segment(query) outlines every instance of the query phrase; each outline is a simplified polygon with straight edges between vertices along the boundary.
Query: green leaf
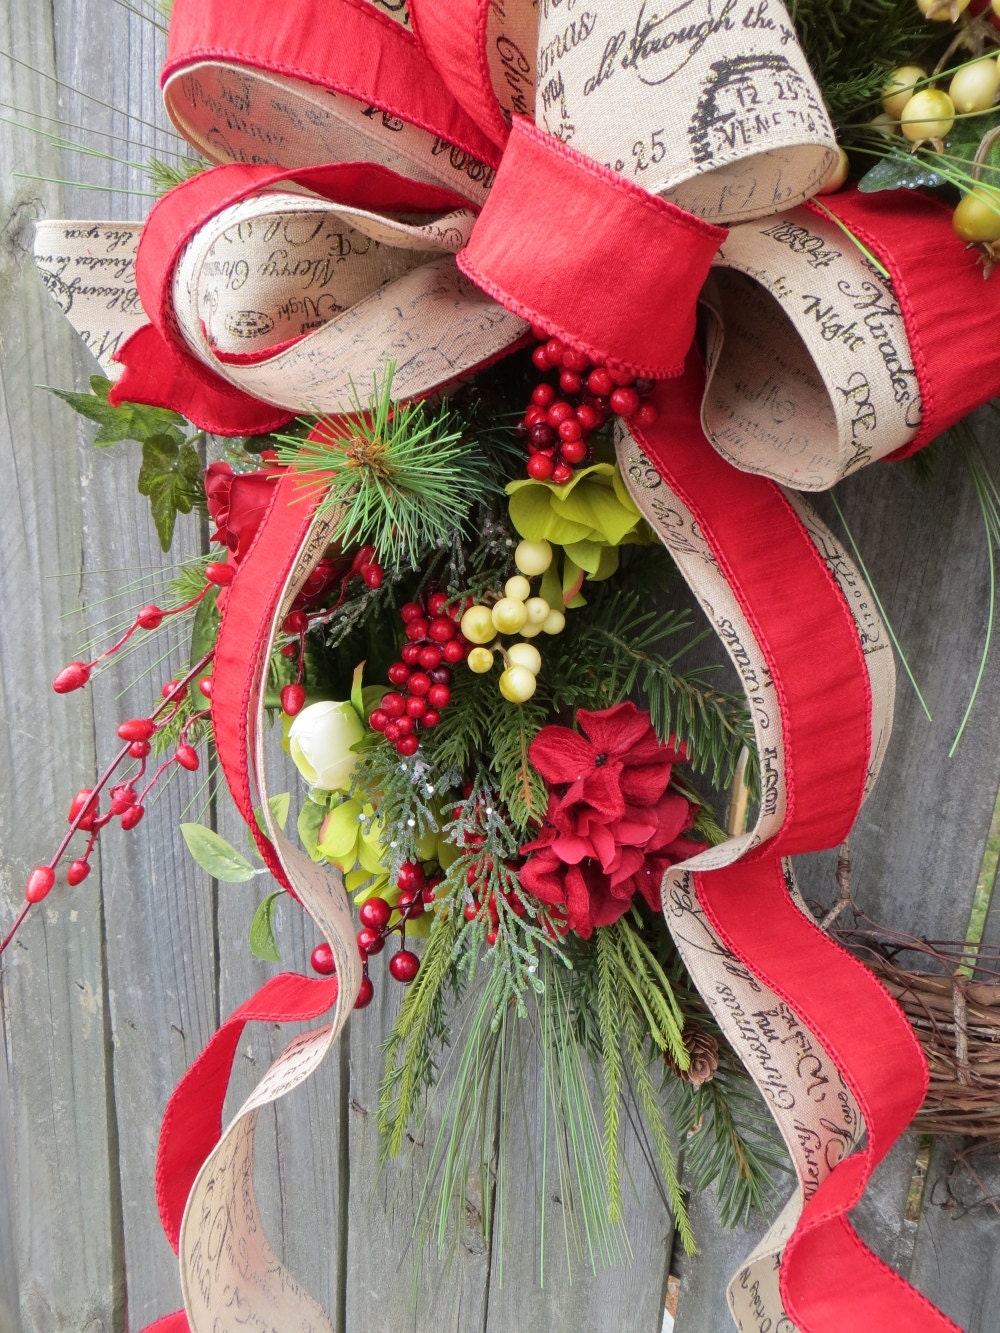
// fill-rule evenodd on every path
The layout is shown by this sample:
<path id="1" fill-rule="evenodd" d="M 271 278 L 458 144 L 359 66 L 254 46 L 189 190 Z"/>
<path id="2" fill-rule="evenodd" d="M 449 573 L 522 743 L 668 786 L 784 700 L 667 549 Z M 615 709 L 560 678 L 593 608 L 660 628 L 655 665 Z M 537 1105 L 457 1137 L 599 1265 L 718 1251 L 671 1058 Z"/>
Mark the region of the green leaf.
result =
<path id="1" fill-rule="evenodd" d="M 290 809 L 290 792 L 285 792 L 270 797 L 268 803 L 274 819 L 280 829 L 284 830 L 286 825 Z"/>
<path id="2" fill-rule="evenodd" d="M 188 849 L 195 861 L 215 879 L 227 883 L 245 882 L 255 877 L 256 869 L 234 847 L 212 830 L 196 823 L 181 823 L 180 828 Z"/>
<path id="3" fill-rule="evenodd" d="M 249 946 L 252 953 L 257 957 L 265 961 L 277 963 L 281 961 L 274 930 L 274 914 L 276 903 L 284 894 L 283 889 L 271 894 L 260 904 L 255 913 L 249 930 Z"/>
<path id="4" fill-rule="evenodd" d="M 935 187 L 945 183 L 944 177 L 932 169 L 924 159 L 909 153 L 893 151 L 875 164 L 860 180 L 858 185 L 859 191 L 867 193 L 904 188 Z"/>
<path id="5" fill-rule="evenodd" d="M 318 847 L 320 830 L 327 813 L 326 807 L 314 801 L 307 799 L 300 810 L 297 821 L 297 832 L 304 848 L 314 862 L 321 862 L 324 858 Z"/>
<path id="6" fill-rule="evenodd" d="M 286 792 L 275 795 L 269 798 L 268 803 L 273 818 L 279 828 L 283 830 L 287 821 L 290 808 L 290 793 Z M 264 821 L 262 812 L 259 807 L 254 810 L 255 820 L 260 831 L 266 837 L 270 836 Z"/>
<path id="7" fill-rule="evenodd" d="M 362 723 L 365 719 L 365 713 L 362 680 L 365 663 L 361 661 L 355 668 L 353 674 L 350 701 Z"/>
<path id="8" fill-rule="evenodd" d="M 219 616 L 216 604 L 219 588 L 213 585 L 197 605 L 192 623 L 191 638 L 190 663 L 192 667 L 198 664 L 214 646 L 219 631 Z"/>
<path id="9" fill-rule="evenodd" d="M 326 858 L 343 858 L 356 849 L 359 835 L 361 807 L 358 802 L 350 799 L 328 813 L 323 823 L 320 836 L 321 849 Z"/>
<path id="10" fill-rule="evenodd" d="M 201 466 L 197 451 L 189 441 L 179 440 L 172 435 L 155 434 L 143 442 L 143 459 L 138 478 L 138 490 L 149 498 L 153 517 L 162 548 L 165 552 L 170 547 L 177 512 L 188 513 L 191 509 L 200 484 Z"/>
<path id="11" fill-rule="evenodd" d="M 130 403 L 125 403 L 116 407 L 108 404 L 108 395 L 112 385 L 105 377 L 95 375 L 90 378 L 91 393 L 78 393 L 55 389 L 50 391 L 69 404 L 78 414 L 98 423 L 99 429 L 93 444 L 104 447 L 126 440 L 142 442 L 155 435 L 173 435 L 179 441 L 184 439 L 184 419 L 176 413 L 165 409 Z"/>

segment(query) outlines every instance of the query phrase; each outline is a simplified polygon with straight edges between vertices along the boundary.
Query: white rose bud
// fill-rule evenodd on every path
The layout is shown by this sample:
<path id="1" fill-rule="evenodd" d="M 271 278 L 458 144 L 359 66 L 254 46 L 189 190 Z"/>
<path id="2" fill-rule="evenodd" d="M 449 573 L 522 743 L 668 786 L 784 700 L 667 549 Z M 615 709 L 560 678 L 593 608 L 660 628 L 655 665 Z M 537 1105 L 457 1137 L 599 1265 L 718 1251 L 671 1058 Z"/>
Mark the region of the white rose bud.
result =
<path id="1" fill-rule="evenodd" d="M 311 786 L 330 791 L 347 790 L 359 756 L 349 748 L 364 737 L 365 729 L 354 708 L 349 702 L 322 701 L 307 706 L 294 718 L 288 733 L 290 754 L 299 772 Z"/>

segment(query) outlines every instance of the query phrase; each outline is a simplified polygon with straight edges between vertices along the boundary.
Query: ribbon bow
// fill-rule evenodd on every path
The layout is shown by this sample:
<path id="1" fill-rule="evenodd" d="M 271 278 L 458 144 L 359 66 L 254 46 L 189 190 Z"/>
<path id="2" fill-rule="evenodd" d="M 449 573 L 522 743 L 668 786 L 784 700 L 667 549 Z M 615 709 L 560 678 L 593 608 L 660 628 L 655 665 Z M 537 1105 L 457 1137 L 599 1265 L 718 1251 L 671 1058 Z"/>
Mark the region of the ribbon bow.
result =
<path id="1" fill-rule="evenodd" d="M 833 166 L 835 142 L 821 99 L 779 0 L 689 0 L 663 16 L 632 0 L 581 10 L 482 0 L 412 0 L 413 34 L 365 0 L 301 0 L 282 9 L 262 0 L 175 0 L 163 92 L 180 132 L 220 166 L 174 191 L 154 209 L 137 249 L 138 302 L 115 298 L 114 321 L 94 316 L 102 296 L 81 292 L 63 223 L 42 224 L 37 259 L 51 289 L 93 349 L 125 364 L 116 395 L 170 405 L 222 434 L 267 428 L 297 411 L 349 410 L 348 391 L 396 360 L 395 394 L 425 394 L 507 350 L 535 323 L 592 357 L 660 380 L 658 425 L 618 432 L 618 460 L 635 500 L 694 588 L 741 675 L 752 709 L 762 769 L 761 811 L 753 829 L 667 873 L 663 911 L 694 979 L 771 1106 L 797 1169 L 799 1186 L 783 1215 L 730 1284 L 730 1306 L 739 1327 L 954 1329 L 950 1322 L 864 1248 L 846 1220 L 876 1165 L 918 1107 L 927 1083 L 922 1054 L 899 1010 L 872 976 L 819 931 L 801 904 L 786 857 L 842 841 L 877 773 L 890 731 L 894 673 L 886 632 L 848 555 L 804 503 L 775 483 L 814 490 L 879 457 L 909 453 L 1000 389 L 1000 367 L 985 337 L 955 337 L 956 322 L 994 322 L 1000 300 L 951 241 L 946 214 L 932 201 L 867 199 L 849 191 L 822 207 L 806 203 Z M 343 1027 L 358 985 L 358 961 L 347 902 L 338 878 L 322 875 L 271 824 L 259 843 L 281 882 L 291 883 L 334 947 L 339 985 L 279 977 L 229 1019 L 176 1090 L 162 1132 L 157 1184 L 165 1228 L 180 1252 L 187 1315 L 194 1329 L 236 1329 L 234 1292 L 277 1328 L 331 1328 L 266 1245 L 251 1183 L 256 1113 L 314 1069 Z M 231 587 L 216 657 L 212 710 L 220 756 L 242 813 L 268 808 L 260 752 L 261 675 L 280 622 L 333 530 L 283 484 Z M 315 1016 L 337 1002 L 332 1024 L 294 1040 L 220 1138 L 222 1101 L 239 1031 L 247 1020 Z M 84 238 L 98 256 L 127 255 L 136 235 L 93 228 Z M 207 1243 L 220 1208 L 233 1218 L 234 1236 L 206 1263 Z M 697 300 L 709 311 L 706 365 L 692 348 Z"/>

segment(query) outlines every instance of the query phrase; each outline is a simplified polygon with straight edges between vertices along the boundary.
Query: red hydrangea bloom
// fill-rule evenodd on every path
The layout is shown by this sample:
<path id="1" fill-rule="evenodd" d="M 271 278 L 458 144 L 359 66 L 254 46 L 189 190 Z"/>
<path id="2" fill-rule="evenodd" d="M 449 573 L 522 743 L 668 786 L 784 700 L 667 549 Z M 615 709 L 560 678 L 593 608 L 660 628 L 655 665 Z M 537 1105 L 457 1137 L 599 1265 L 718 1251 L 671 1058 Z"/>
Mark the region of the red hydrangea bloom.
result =
<path id="1" fill-rule="evenodd" d="M 668 790 L 673 763 L 683 752 L 657 740 L 647 714 L 626 703 L 597 713 L 580 710 L 577 717 L 584 735 L 559 725 L 542 728 L 530 747 L 531 758 L 551 788 L 545 824 L 538 838 L 520 850 L 527 859 L 520 873 L 521 886 L 544 902 L 565 907 L 569 926 L 586 939 L 595 926 L 609 925 L 625 913 L 637 891 L 655 911 L 660 907 L 659 887 L 667 867 L 700 852 L 704 845 L 681 837 L 692 825 L 696 808 L 684 797 Z"/>
<path id="2" fill-rule="evenodd" d="M 682 751 L 659 742 L 651 726 L 648 713 L 641 712 L 630 701 L 596 713 L 582 709 L 577 712 L 578 732 L 555 724 L 540 729 L 529 748 L 531 760 L 550 786 L 566 785 L 563 807 L 586 806 L 610 819 L 622 818 L 627 803 L 641 805 L 654 804 L 668 787 L 673 762 L 684 757 Z"/>

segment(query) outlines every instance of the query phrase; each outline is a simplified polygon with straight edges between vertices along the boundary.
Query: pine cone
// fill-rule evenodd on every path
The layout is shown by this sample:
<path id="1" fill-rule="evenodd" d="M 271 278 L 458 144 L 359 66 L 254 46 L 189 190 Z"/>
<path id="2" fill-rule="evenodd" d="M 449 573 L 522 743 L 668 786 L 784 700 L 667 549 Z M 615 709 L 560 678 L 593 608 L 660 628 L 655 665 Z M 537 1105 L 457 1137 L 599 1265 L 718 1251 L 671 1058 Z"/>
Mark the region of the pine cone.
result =
<path id="1" fill-rule="evenodd" d="M 717 1039 L 709 1032 L 703 1029 L 691 1027 L 685 1031 L 684 1040 L 690 1059 L 689 1067 L 682 1071 L 668 1053 L 665 1057 L 666 1062 L 676 1076 L 698 1087 L 713 1078 L 719 1063 L 719 1048 Z"/>

